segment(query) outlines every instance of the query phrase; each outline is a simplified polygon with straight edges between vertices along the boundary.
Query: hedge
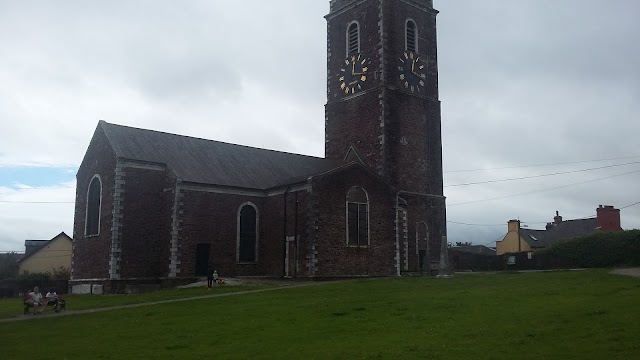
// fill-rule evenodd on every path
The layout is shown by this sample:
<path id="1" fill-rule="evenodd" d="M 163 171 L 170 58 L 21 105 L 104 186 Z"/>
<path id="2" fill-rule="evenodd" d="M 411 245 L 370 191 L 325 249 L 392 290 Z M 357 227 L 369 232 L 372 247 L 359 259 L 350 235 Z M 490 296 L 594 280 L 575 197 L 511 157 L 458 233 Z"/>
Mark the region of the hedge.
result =
<path id="1" fill-rule="evenodd" d="M 577 266 L 591 268 L 606 267 L 629 266 L 640 266 L 640 230 L 630 230 L 615 233 L 607 232 L 600 232 L 589 236 L 565 240 L 560 241 L 553 245 L 536 253 L 543 256 L 547 255 L 561 259 L 568 263 L 574 264 Z"/>

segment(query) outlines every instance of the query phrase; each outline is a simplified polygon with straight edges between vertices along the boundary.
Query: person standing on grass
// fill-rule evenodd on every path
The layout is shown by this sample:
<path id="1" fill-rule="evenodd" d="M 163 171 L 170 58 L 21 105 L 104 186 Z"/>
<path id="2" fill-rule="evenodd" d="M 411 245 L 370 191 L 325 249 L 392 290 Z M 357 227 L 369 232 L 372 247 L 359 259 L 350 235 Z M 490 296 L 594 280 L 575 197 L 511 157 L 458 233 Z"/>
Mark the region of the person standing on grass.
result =
<path id="1" fill-rule="evenodd" d="M 213 283 L 216 284 L 217 284 L 218 280 L 218 275 L 217 270 L 214 270 L 212 277 L 213 277 Z"/>
<path id="2" fill-rule="evenodd" d="M 210 273 L 207 277 L 207 288 L 209 288 L 209 290 L 212 286 L 213 279 L 213 275 Z"/>
<path id="3" fill-rule="evenodd" d="M 40 293 L 39 288 L 40 287 L 36 286 L 33 291 L 29 293 L 27 301 L 27 303 L 34 307 L 34 314 L 41 314 L 45 307 L 45 303 L 43 301 L 42 293 Z"/>

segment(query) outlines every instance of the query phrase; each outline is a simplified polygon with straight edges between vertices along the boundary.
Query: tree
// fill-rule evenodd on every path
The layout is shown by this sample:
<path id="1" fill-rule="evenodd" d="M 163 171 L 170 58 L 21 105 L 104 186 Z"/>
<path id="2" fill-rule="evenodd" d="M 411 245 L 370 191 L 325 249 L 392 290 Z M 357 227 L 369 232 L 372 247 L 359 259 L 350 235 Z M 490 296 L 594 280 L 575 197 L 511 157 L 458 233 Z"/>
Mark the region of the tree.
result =
<path id="1" fill-rule="evenodd" d="M 0 254 L 0 279 L 15 279 L 17 276 L 17 261 L 23 256 L 15 252 L 10 252 L 5 254 Z"/>

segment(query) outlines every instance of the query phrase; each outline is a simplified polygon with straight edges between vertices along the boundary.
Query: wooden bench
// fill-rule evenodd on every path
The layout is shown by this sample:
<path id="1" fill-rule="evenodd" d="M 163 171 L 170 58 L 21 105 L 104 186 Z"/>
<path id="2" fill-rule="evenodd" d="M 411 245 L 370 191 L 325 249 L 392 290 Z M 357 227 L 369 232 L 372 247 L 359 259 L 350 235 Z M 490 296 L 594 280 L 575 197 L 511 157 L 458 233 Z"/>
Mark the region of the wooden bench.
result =
<path id="1" fill-rule="evenodd" d="M 56 301 L 48 301 L 43 310 L 44 311 L 45 310 L 47 306 L 53 306 L 53 308 L 56 313 L 62 311 L 60 310 L 65 310 L 66 312 L 66 303 L 64 299 L 59 299 Z M 30 308 L 34 308 L 34 305 L 28 302 L 28 298 L 24 297 L 26 298 L 23 298 L 23 314 L 26 315 L 30 313 Z M 35 308 L 34 310 L 34 315 L 35 313 Z"/>

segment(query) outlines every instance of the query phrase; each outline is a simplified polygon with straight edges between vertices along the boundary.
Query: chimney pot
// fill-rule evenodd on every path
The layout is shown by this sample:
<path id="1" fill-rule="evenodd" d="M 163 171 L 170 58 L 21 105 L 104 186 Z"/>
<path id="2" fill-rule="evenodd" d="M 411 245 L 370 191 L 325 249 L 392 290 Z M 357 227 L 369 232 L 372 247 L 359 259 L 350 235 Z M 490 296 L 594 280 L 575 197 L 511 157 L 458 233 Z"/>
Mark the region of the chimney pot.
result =
<path id="1" fill-rule="evenodd" d="M 556 216 L 554 218 L 554 222 L 557 224 L 561 223 L 563 219 L 562 216 L 559 215 L 559 211 L 556 211 Z"/>

